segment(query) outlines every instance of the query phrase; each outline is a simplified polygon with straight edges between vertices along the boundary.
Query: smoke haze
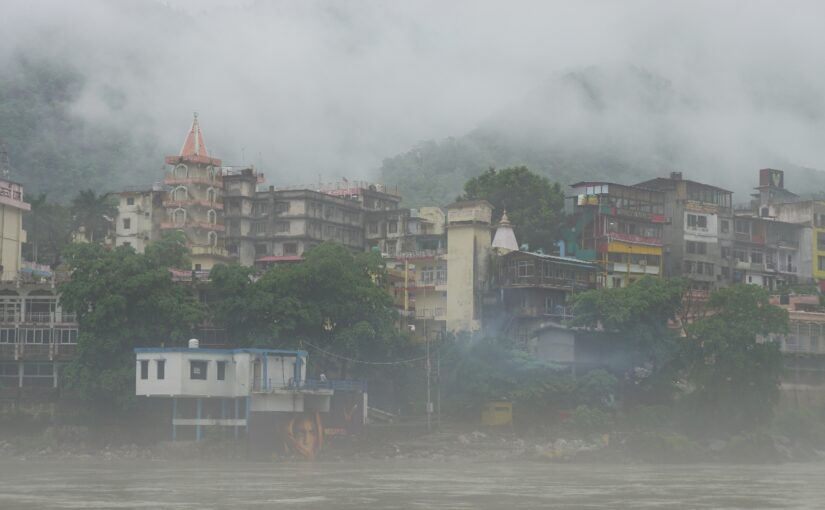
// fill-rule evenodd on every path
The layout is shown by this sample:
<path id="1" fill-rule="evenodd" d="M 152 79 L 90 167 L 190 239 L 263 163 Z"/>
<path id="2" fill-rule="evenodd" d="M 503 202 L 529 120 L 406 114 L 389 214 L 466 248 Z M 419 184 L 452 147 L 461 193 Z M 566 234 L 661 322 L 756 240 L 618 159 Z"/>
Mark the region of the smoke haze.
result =
<path id="1" fill-rule="evenodd" d="M 208 149 L 227 164 L 255 163 L 276 183 L 306 183 L 324 179 L 376 177 L 383 158 L 405 151 L 421 140 L 461 135 L 485 125 L 526 143 L 546 141 L 602 151 L 615 151 L 662 168 L 679 168 L 696 178 L 714 177 L 733 187 L 740 176 L 753 185 L 756 169 L 764 166 L 825 168 L 825 37 L 821 27 L 825 6 L 820 2 L 587 2 L 369 1 L 137 1 L 2 1 L 0 21 L 0 66 L 6 67 L 21 54 L 68 64 L 83 77 L 82 88 L 72 105 L 72 114 L 95 126 L 127 130 L 134 139 L 149 140 L 155 166 L 135 168 L 127 180 L 140 184 L 157 179 L 163 155 L 177 153 L 194 111 L 199 112 Z"/>

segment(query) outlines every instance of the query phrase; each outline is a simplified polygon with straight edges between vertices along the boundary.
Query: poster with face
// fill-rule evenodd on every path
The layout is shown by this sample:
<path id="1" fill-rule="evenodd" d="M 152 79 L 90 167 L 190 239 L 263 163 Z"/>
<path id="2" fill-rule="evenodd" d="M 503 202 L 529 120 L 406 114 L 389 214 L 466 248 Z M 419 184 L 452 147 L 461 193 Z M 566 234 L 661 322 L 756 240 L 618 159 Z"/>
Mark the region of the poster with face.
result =
<path id="1" fill-rule="evenodd" d="M 285 453 L 305 458 L 310 460 L 315 458 L 322 449 L 324 441 L 324 428 L 321 413 L 316 412 L 314 413 L 293 413 L 291 417 L 286 421 L 282 434 L 284 438 L 284 447 Z"/>

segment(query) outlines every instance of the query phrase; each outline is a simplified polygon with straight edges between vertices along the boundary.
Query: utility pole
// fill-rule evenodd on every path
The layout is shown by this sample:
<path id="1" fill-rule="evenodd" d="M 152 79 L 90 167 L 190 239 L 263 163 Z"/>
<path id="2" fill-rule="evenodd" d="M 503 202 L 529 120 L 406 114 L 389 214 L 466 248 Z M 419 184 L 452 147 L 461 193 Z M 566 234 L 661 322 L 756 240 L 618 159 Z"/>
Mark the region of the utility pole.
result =
<path id="1" fill-rule="evenodd" d="M 431 432 L 431 414 L 432 410 L 431 393 L 431 383 L 430 385 L 431 373 L 430 348 L 429 327 L 429 320 L 425 319 L 426 355 L 426 408 L 427 428 L 427 432 Z"/>
<path id="2" fill-rule="evenodd" d="M 437 424 L 437 428 L 440 429 L 441 427 L 441 390 L 440 367 L 440 353 L 441 347 L 443 343 L 443 338 L 440 331 L 438 338 L 439 340 L 436 352 L 436 404 Z"/>

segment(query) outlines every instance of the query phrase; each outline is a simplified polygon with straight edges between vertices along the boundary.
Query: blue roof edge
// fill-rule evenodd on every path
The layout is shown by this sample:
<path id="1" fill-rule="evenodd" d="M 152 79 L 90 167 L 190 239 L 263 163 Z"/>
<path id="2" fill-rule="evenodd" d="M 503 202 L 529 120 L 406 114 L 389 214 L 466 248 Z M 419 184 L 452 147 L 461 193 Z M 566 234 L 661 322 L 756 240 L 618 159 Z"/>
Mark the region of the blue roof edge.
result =
<path id="1" fill-rule="evenodd" d="M 257 348 L 245 348 L 229 349 L 207 348 L 168 347 L 142 347 L 133 349 L 135 353 L 170 352 L 190 352 L 195 353 L 199 352 L 206 353 L 232 354 L 237 353 L 270 354 L 275 354 L 301 356 L 307 356 L 309 352 L 302 350 L 261 349 Z"/>

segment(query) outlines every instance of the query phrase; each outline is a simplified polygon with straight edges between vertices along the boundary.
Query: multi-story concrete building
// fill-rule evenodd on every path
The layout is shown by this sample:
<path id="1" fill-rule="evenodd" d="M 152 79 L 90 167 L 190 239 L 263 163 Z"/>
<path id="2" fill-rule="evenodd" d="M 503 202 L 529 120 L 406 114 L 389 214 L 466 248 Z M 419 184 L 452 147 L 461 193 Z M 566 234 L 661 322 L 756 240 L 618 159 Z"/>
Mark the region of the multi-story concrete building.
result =
<path id="1" fill-rule="evenodd" d="M 599 268 L 598 285 L 609 288 L 626 286 L 645 275 L 661 275 L 663 260 L 663 227 L 666 222 L 664 193 L 659 190 L 641 186 L 629 186 L 605 182 L 581 182 L 571 186 L 574 190 L 574 209 L 571 226 L 564 234 L 564 255 L 569 255 L 581 260 L 598 262 Z"/>
<path id="2" fill-rule="evenodd" d="M 22 259 L 21 252 L 22 244 L 26 242 L 26 234 L 22 226 L 22 218 L 24 213 L 31 210 L 30 204 L 24 202 L 23 189 L 22 185 L 0 178 L 0 236 L 0 279 L 5 280 L 14 280 L 22 266 Z"/>
<path id="3" fill-rule="evenodd" d="M 825 213 L 825 203 L 803 199 L 784 188 L 784 173 L 780 170 L 762 168 L 759 172 L 759 184 L 751 202 L 745 206 L 737 207 L 735 220 L 734 281 L 762 285 L 770 289 L 786 284 L 809 283 L 814 280 L 816 253 L 820 249 L 816 235 L 816 215 L 819 208 Z M 821 249 L 825 250 L 825 233 Z"/>
<path id="4" fill-rule="evenodd" d="M 536 338 L 539 331 L 551 325 L 561 326 L 571 315 L 569 304 L 575 293 L 596 288 L 597 266 L 595 262 L 582 261 L 572 257 L 565 257 L 518 251 L 511 251 L 496 258 L 497 269 L 492 284 L 496 294 L 495 307 L 497 312 L 488 318 L 488 324 L 509 337 L 517 339 L 532 352 L 537 352 L 538 344 L 531 346 L 530 341 Z M 572 340 L 571 334 L 567 340 Z"/>
<path id="5" fill-rule="evenodd" d="M 114 242 L 115 246 L 132 246 L 137 252 L 142 253 L 148 244 L 160 237 L 160 223 L 164 217 L 163 202 L 165 195 L 162 185 L 158 184 L 149 189 L 142 189 L 126 190 L 115 194 L 117 198 L 117 217 L 115 221 L 115 235 Z"/>
<path id="6" fill-rule="evenodd" d="M 669 178 L 658 178 L 640 183 L 636 186 L 660 191 L 664 198 L 664 214 L 670 221 L 664 225 L 665 264 L 663 274 L 668 277 L 684 276 L 690 280 L 694 289 L 710 291 L 731 281 L 731 257 L 733 242 L 733 221 L 732 192 L 718 187 L 682 178 L 681 172 L 672 172 Z"/>
<path id="7" fill-rule="evenodd" d="M 825 404 L 825 312 L 820 304 L 819 295 L 773 295 L 770 302 L 789 311 L 789 326 L 787 334 L 772 334 L 769 339 L 777 342 L 783 355 L 785 370 L 782 376 L 781 388 L 781 404 L 790 407 L 806 407 L 816 409 Z"/>
<path id="8" fill-rule="evenodd" d="M 221 160 L 209 156 L 198 121 L 196 113 L 179 155 L 166 157 L 165 162 L 169 166 L 163 181 L 169 190 L 162 203 L 166 211 L 166 220 L 160 223 L 160 230 L 180 230 L 186 235 L 194 270 L 209 270 L 214 264 L 231 260 L 224 249 L 223 190 Z"/>
<path id="9" fill-rule="evenodd" d="M 51 280 L 41 283 L 26 283 L 19 281 L 0 283 L 0 391 L 1 399 L 8 403 L 19 403 L 23 401 L 34 401 L 53 402 L 60 385 L 61 368 L 74 357 L 78 335 L 78 326 L 75 314 L 65 313 L 60 306 L 58 295 Z"/>

